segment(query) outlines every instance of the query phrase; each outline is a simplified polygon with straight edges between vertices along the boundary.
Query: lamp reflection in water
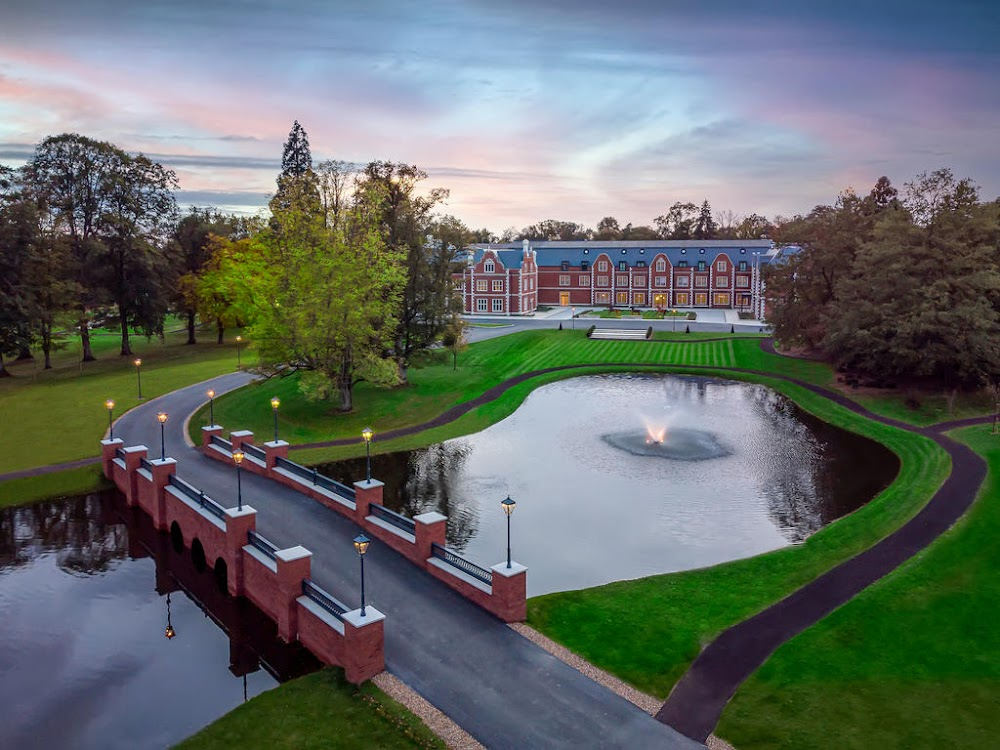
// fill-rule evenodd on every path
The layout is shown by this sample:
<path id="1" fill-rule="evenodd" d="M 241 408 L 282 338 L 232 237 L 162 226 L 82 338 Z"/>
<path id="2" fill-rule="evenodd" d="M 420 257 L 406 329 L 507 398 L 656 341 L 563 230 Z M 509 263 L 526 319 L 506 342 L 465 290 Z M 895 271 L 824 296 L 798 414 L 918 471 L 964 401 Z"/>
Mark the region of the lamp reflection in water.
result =
<path id="1" fill-rule="evenodd" d="M 170 593 L 169 591 L 166 598 L 167 612 L 167 621 L 164 633 L 165 637 L 169 640 L 173 639 L 176 635 L 176 632 L 171 623 L 171 612 Z"/>

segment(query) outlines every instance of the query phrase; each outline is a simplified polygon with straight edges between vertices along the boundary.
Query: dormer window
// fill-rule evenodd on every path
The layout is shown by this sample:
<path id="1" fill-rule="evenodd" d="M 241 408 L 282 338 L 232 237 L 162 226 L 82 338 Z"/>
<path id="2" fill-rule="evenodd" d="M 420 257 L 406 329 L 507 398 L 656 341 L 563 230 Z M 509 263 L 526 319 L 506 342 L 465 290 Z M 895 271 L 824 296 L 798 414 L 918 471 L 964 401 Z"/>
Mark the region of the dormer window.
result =
<path id="1" fill-rule="evenodd" d="M 681 268 L 688 268 L 688 261 L 686 260 L 680 260 L 678 263 L 678 267 Z"/>
<path id="2" fill-rule="evenodd" d="M 569 270 L 569 262 L 567 261 L 562 261 L 561 264 L 561 271 L 565 271 Z"/>
<path id="3" fill-rule="evenodd" d="M 697 270 L 700 271 L 705 271 L 706 269 L 706 262 L 704 261 L 698 261 L 698 266 Z"/>
<path id="4" fill-rule="evenodd" d="M 587 271 L 589 268 L 589 262 L 588 260 L 584 260 L 582 261 L 581 262 L 581 271 Z"/>
<path id="5" fill-rule="evenodd" d="M 621 260 L 618 265 L 619 271 L 626 271 L 627 269 L 627 261 L 623 260 Z"/>
<path id="6" fill-rule="evenodd" d="M 484 273 L 495 273 L 495 263 L 491 260 L 486 260 L 484 263 Z"/>
<path id="7" fill-rule="evenodd" d="M 646 266 L 646 261 L 642 260 L 638 260 L 640 261 L 637 261 L 636 266 L 638 268 L 645 268 Z"/>
<path id="8" fill-rule="evenodd" d="M 746 271 L 747 269 L 747 261 L 743 260 L 741 260 L 738 265 L 738 269 L 741 271 Z"/>

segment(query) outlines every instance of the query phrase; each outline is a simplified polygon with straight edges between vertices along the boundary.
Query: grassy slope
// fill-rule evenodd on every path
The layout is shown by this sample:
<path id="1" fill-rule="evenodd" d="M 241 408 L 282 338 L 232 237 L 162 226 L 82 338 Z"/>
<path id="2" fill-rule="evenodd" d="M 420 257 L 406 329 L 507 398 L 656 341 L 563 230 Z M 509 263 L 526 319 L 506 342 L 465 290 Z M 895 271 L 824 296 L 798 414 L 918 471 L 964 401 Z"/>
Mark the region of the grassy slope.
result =
<path id="1" fill-rule="evenodd" d="M 442 749 L 446 746 L 406 709 L 369 682 L 358 689 L 345 682 L 339 670 L 326 669 L 290 682 L 256 697 L 227 714 L 179 745 L 177 750 L 205 750 L 237 748 L 266 748 L 270 750 L 358 750 L 374 748 L 389 750 L 404 750 L 420 748 Z"/>
<path id="2" fill-rule="evenodd" d="M 0 413 L 5 427 L 17 426 L 19 439 L 8 441 L 6 450 L 0 453 L 0 473 L 98 455 L 98 442 L 107 428 L 107 413 L 103 402 L 110 397 L 116 401 L 116 416 L 137 404 L 136 372 L 131 358 L 118 356 L 119 339 L 114 336 L 94 336 L 93 341 L 97 360 L 80 368 L 78 349 L 70 349 L 56 355 L 53 371 L 42 371 L 40 362 L 18 363 L 9 367 L 16 377 L 0 379 Z M 235 344 L 201 343 L 195 346 L 184 346 L 185 334 L 168 334 L 164 342 L 137 337 L 132 340 L 136 355 L 142 358 L 142 392 L 147 400 L 170 391 L 236 369 Z"/>
<path id="3" fill-rule="evenodd" d="M 958 431 L 957 436 L 989 461 L 989 475 L 976 504 L 963 519 L 930 548 L 777 651 L 738 692 L 723 717 L 719 732 L 742 749 L 779 747 L 831 749 L 886 747 L 925 748 L 996 747 L 996 728 L 1000 715 L 1000 632 L 995 621 L 1000 611 L 1000 545 L 1000 436 L 991 435 L 987 426 Z"/>

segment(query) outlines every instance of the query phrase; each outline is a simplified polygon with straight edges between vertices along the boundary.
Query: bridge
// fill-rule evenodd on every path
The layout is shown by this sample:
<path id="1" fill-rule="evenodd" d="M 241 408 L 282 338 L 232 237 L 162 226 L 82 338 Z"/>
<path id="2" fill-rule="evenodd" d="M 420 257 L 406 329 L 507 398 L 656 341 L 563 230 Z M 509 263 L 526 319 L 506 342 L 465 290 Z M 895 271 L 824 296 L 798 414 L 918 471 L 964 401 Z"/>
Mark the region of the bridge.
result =
<path id="1" fill-rule="evenodd" d="M 430 566 L 413 564 L 422 552 L 408 555 L 394 532 L 382 530 L 366 555 L 366 600 L 379 617 L 386 669 L 447 715 L 487 748 L 703 748 L 512 631 L 499 616 L 487 611 L 488 601 L 473 602 L 470 592 L 446 583 Z M 361 633 L 372 626 L 351 617 L 360 601 L 357 554 L 352 543 L 368 514 L 340 512 L 318 501 L 302 481 L 277 482 L 266 472 L 243 471 L 242 498 L 256 513 L 238 513 L 233 465 L 215 461 L 185 439 L 185 418 L 203 404 L 206 387 L 220 394 L 249 383 L 253 376 L 236 372 L 147 402 L 125 414 L 114 426 L 115 443 L 105 447 L 115 457 L 119 446 L 159 448 L 161 427 L 154 415 L 163 410 L 172 416 L 163 429 L 166 461 L 149 460 L 141 450 L 117 459 L 132 464 L 136 476 L 143 458 L 147 485 L 166 484 L 170 473 L 215 501 L 227 516 L 219 519 L 223 534 L 231 521 L 231 544 L 246 546 L 248 526 L 274 548 L 255 554 L 244 574 L 262 579 L 264 567 L 274 571 L 274 581 L 293 580 L 305 570 L 312 583 L 346 611 L 345 633 L 354 625 Z M 318 633 L 309 614 L 303 617 L 307 624 L 293 622 L 300 608 L 277 613 L 279 632 Z M 187 545 L 194 544 L 190 521 L 185 522 L 173 501 L 174 517 Z M 370 653 L 347 666 L 362 674 L 371 664 Z M 233 581 L 232 567 L 246 556 L 234 553 L 225 561 Z M 510 620 L 512 613 L 501 608 L 496 611 Z M 172 487 L 174 501 L 185 494 Z"/>

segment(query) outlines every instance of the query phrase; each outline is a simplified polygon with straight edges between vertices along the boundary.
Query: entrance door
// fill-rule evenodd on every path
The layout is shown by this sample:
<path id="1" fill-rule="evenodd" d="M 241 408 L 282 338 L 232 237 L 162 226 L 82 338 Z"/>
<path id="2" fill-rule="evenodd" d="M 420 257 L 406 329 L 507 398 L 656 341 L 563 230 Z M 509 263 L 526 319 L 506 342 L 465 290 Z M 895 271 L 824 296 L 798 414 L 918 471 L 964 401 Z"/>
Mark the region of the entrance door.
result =
<path id="1" fill-rule="evenodd" d="M 658 310 L 662 310 L 666 309 L 667 305 L 667 298 L 666 294 L 654 294 L 653 301 L 654 299 L 654 307 Z"/>
<path id="2" fill-rule="evenodd" d="M 559 292 L 559 302 L 560 306 L 569 306 L 570 302 L 570 292 Z"/>

